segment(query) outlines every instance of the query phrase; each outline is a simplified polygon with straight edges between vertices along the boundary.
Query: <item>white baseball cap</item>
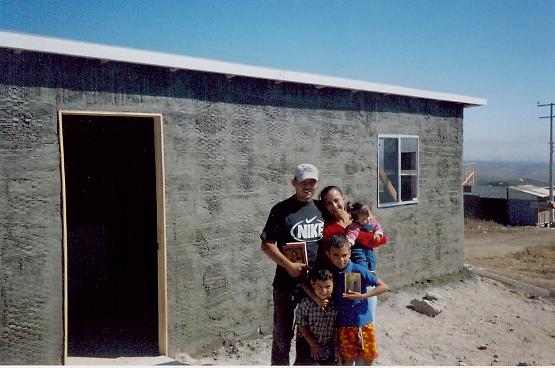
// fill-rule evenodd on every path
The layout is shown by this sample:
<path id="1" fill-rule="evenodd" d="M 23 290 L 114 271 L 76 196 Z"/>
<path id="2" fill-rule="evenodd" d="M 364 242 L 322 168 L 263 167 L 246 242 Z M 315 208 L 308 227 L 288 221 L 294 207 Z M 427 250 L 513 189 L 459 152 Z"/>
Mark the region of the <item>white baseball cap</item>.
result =
<path id="1" fill-rule="evenodd" d="M 318 180 L 318 171 L 316 167 L 314 165 L 310 164 L 302 163 L 304 164 L 299 164 L 296 168 L 294 174 L 294 176 L 298 182 L 301 182 L 307 179 L 313 179 Z"/>

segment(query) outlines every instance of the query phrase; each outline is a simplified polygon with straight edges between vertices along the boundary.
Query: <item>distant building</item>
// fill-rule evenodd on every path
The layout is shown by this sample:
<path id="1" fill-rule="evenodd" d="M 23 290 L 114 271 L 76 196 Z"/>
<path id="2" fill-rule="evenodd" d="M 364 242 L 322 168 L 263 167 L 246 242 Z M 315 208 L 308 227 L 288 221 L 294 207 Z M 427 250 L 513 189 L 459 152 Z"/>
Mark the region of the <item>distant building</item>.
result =
<path id="1" fill-rule="evenodd" d="M 273 304 L 271 286 L 275 265 L 261 252 L 259 236 L 272 205 L 292 195 L 292 169 L 302 161 L 317 164 L 321 174 L 320 186 L 339 185 L 351 199 L 369 199 L 391 241 L 378 252 L 381 276 L 394 287 L 458 271 L 463 267 L 463 200 L 462 192 L 463 112 L 466 107 L 485 105 L 483 99 L 124 48 L 4 32 L 0 34 L 0 364 L 61 364 L 69 356 L 105 356 L 197 354 L 225 344 L 270 333 Z"/>
<path id="2" fill-rule="evenodd" d="M 549 187 L 540 188 L 530 185 L 523 185 L 519 186 L 512 186 L 507 189 L 507 222 L 512 225 L 547 226 L 549 223 L 549 211 L 547 204 L 549 197 Z"/>
<path id="3" fill-rule="evenodd" d="M 470 187 L 464 191 L 464 209 L 465 217 L 477 218 L 485 220 L 492 220 L 504 224 L 516 226 L 547 226 L 549 222 L 549 211 L 547 206 L 549 198 L 549 188 L 530 185 L 508 186 L 483 186 L 479 185 Z"/>
<path id="4" fill-rule="evenodd" d="M 466 186 L 464 190 L 464 216 L 470 218 L 476 218 L 486 220 L 491 220 L 503 224 L 507 224 L 507 187 L 475 185 L 476 186 Z"/>

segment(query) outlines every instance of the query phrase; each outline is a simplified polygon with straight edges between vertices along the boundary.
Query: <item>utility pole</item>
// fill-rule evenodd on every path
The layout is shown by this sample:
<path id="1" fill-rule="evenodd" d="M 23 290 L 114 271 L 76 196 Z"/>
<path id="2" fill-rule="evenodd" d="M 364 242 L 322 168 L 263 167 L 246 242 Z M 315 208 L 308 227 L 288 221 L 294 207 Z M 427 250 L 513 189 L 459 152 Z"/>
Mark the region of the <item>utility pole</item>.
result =
<path id="1" fill-rule="evenodd" d="M 550 118 L 550 150 L 549 173 L 549 199 L 550 203 L 549 210 L 549 227 L 555 227 L 554 211 L 553 206 L 554 201 L 553 184 L 553 152 L 554 148 L 553 141 L 553 107 L 555 103 L 544 104 L 540 104 L 538 102 L 537 106 L 540 107 L 550 106 L 550 115 L 548 116 L 540 117 L 540 119 L 545 118 Z"/>

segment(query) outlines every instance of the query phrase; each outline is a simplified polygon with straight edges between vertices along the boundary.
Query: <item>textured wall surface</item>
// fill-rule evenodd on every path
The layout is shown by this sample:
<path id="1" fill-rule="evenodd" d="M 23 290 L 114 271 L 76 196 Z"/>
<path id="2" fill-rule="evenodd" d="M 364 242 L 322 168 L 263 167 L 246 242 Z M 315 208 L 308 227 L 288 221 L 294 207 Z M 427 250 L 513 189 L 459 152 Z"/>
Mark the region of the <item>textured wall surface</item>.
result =
<path id="1" fill-rule="evenodd" d="M 59 364 L 63 347 L 62 270 L 62 234 L 60 160 L 57 129 L 57 110 L 75 110 L 162 113 L 164 121 L 168 282 L 168 322 L 170 355 L 182 352 L 194 354 L 220 343 L 270 333 L 272 312 L 271 283 L 275 267 L 259 250 L 259 235 L 272 205 L 294 193 L 290 183 L 293 167 L 300 162 L 314 162 L 321 171 L 320 188 L 332 184 L 341 186 L 350 198 L 377 201 L 377 134 L 410 134 L 420 136 L 419 203 L 375 210 L 391 242 L 378 252 L 380 276 L 393 287 L 460 270 L 463 263 L 462 146 L 462 106 L 443 102 L 297 85 L 187 71 L 171 72 L 163 68 L 115 63 L 102 64 L 97 61 L 23 52 L 18 54 L 0 48 L 0 364 L 19 363 Z"/>

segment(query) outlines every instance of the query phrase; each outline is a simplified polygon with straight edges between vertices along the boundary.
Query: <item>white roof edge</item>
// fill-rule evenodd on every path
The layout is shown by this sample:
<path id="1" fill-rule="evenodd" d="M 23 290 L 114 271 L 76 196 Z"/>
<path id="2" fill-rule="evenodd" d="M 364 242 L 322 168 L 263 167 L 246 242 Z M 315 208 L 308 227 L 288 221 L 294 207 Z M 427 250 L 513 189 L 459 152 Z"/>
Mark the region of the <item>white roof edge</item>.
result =
<path id="1" fill-rule="evenodd" d="M 97 59 L 181 69 L 271 80 L 313 85 L 321 87 L 336 88 L 421 98 L 459 103 L 469 106 L 483 106 L 488 103 L 485 99 L 445 93 L 422 90 L 349 79 L 261 67 L 178 55 L 166 53 L 148 51 L 130 48 L 114 46 L 13 32 L 0 30 L 0 47 L 7 48 Z"/>
<path id="2" fill-rule="evenodd" d="M 529 184 L 525 185 L 510 186 L 507 188 L 517 191 L 529 194 L 540 197 L 548 197 L 549 195 L 549 186 L 545 187 L 539 187 L 532 185 Z"/>

